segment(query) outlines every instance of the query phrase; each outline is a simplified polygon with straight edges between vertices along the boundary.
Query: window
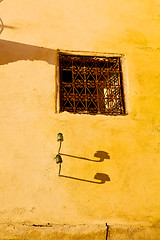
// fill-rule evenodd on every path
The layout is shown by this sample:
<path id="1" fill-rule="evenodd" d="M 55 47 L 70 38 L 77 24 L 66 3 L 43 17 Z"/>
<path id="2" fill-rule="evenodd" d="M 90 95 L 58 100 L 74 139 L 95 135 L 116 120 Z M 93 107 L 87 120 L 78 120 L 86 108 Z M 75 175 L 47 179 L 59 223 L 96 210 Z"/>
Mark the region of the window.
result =
<path id="1" fill-rule="evenodd" d="M 60 52 L 59 55 L 59 76 L 60 80 L 59 85 L 60 108 L 60 112 L 66 111 L 74 113 L 100 114 L 109 115 L 121 115 L 125 114 L 124 94 L 123 89 L 122 69 L 121 64 L 121 57 L 112 57 L 80 55 L 69 54 Z"/>

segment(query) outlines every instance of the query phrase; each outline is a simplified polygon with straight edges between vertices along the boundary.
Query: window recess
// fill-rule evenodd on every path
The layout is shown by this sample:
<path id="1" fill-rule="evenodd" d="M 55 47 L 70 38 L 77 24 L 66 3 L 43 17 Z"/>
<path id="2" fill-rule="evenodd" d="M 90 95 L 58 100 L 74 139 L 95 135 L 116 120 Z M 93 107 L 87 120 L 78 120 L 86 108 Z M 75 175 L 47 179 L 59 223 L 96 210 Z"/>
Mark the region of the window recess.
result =
<path id="1" fill-rule="evenodd" d="M 121 57 L 111 56 L 107 57 L 101 56 L 73 55 L 60 52 L 59 55 L 59 88 L 60 108 L 60 112 L 66 111 L 74 113 L 98 114 L 109 115 L 122 115 L 126 114 L 125 109 L 125 103 L 124 98 L 122 70 L 121 61 Z"/>

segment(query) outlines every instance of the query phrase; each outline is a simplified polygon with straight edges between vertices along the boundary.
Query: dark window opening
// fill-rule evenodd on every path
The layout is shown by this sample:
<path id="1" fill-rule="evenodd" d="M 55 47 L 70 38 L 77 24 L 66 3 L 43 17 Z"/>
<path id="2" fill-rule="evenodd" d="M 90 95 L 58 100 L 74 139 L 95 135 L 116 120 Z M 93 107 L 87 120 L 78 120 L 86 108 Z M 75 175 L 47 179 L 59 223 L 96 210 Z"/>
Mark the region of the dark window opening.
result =
<path id="1" fill-rule="evenodd" d="M 62 79 L 64 83 L 72 83 L 72 71 L 70 70 L 62 70 Z"/>
<path id="2" fill-rule="evenodd" d="M 89 56 L 71 55 L 64 53 L 59 53 L 60 84 L 60 112 L 66 111 L 74 113 L 102 114 L 107 115 L 121 115 L 125 114 L 124 94 L 123 89 L 123 84 L 121 62 L 121 57 L 101 57 Z"/>

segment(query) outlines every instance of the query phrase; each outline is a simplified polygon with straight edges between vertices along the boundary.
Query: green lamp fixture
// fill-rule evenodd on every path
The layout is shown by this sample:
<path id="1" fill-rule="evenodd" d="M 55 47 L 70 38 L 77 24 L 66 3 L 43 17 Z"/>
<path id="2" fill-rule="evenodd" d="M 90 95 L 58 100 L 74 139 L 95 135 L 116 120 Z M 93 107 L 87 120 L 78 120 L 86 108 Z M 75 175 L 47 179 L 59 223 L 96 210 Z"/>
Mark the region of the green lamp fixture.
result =
<path id="1" fill-rule="evenodd" d="M 63 138 L 63 134 L 62 133 L 58 133 L 57 138 L 58 143 L 59 141 L 59 147 L 58 152 L 55 158 L 57 164 L 59 164 L 59 174 L 58 174 L 60 177 L 61 168 L 62 158 L 60 154 L 61 145 L 63 140 L 65 140 Z"/>
<path id="2" fill-rule="evenodd" d="M 56 157 L 56 162 L 57 164 L 62 163 L 62 158 L 60 154 L 57 154 Z"/>
<path id="3" fill-rule="evenodd" d="M 58 141 L 62 142 L 63 140 L 63 134 L 62 133 L 58 133 L 57 137 L 57 141 Z"/>

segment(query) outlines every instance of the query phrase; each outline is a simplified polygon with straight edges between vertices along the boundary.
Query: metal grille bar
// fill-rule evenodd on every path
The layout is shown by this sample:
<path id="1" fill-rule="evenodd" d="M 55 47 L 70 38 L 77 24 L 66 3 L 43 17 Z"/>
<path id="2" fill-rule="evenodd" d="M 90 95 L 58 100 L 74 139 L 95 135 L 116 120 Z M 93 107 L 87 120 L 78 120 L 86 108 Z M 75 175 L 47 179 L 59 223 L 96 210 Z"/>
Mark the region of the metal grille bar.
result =
<path id="1" fill-rule="evenodd" d="M 68 55 L 64 53 L 59 53 L 60 80 L 60 111 L 66 111 L 76 113 L 100 114 L 109 115 L 118 115 L 125 114 L 124 100 L 122 80 L 122 74 L 120 57 L 102 57 L 88 56 L 72 55 Z"/>

